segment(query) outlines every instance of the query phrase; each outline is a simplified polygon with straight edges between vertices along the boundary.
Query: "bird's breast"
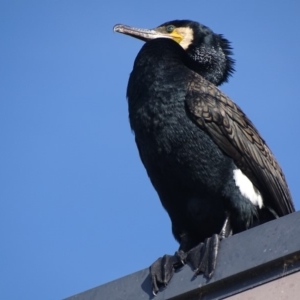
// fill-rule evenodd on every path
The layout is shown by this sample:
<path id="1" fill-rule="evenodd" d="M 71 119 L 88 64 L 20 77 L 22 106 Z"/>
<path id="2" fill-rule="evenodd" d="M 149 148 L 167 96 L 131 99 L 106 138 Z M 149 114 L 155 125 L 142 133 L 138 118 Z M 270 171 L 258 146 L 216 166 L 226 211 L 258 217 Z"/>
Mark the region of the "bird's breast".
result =
<path id="1" fill-rule="evenodd" d="M 152 182 L 157 189 L 167 181 L 172 185 L 181 186 L 185 186 L 188 191 L 193 185 L 197 185 L 197 190 L 212 185 L 211 177 L 216 176 L 215 184 L 219 184 L 219 181 L 224 179 L 227 175 L 229 168 L 228 166 L 231 162 L 221 151 L 206 133 L 199 128 L 187 115 L 185 110 L 184 103 L 175 103 L 167 104 L 159 101 L 155 103 L 148 103 L 142 106 L 131 115 L 131 124 L 134 131 L 136 140 L 141 158 Z"/>

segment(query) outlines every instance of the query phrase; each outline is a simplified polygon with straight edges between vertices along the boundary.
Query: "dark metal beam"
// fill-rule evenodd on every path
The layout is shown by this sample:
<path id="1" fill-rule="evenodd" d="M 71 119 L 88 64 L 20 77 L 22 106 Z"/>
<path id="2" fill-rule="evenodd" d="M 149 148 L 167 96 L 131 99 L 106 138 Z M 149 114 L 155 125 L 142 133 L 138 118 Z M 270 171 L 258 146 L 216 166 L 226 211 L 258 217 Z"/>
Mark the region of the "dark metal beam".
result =
<path id="1" fill-rule="evenodd" d="M 154 300 L 182 300 L 187 299 L 192 300 L 201 298 L 201 300 L 221 299 L 245 290 L 300 270 L 300 211 L 246 231 L 226 239 L 221 242 L 220 251 L 218 257 L 217 266 L 213 278 L 208 281 L 202 276 L 193 277 L 193 272 L 189 266 L 185 266 L 175 274 L 167 288 L 159 292 Z M 97 287 L 66 299 L 64 300 L 94 300 L 153 299 L 148 268 L 119 279 Z"/>

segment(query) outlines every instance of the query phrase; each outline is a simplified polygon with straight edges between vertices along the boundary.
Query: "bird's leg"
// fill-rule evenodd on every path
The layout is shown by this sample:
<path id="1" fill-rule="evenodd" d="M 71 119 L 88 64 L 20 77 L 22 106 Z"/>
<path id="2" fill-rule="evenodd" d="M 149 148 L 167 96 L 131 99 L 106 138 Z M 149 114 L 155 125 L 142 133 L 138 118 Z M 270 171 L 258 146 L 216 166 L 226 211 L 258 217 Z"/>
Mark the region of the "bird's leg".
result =
<path id="1" fill-rule="evenodd" d="M 231 235 L 232 235 L 232 231 L 230 223 L 230 219 L 228 215 L 227 216 L 223 226 L 219 234 L 215 234 L 211 237 L 204 240 L 204 242 L 199 244 L 188 252 L 186 260 L 191 266 L 195 271 L 195 276 L 201 273 L 206 277 L 210 279 L 214 272 L 216 266 L 216 262 L 219 248 L 219 244 L 221 240 Z"/>
<path id="2" fill-rule="evenodd" d="M 228 237 L 232 235 L 232 228 L 230 222 L 230 218 L 228 213 L 225 214 L 227 215 L 223 226 L 219 234 L 220 240 L 221 240 Z"/>

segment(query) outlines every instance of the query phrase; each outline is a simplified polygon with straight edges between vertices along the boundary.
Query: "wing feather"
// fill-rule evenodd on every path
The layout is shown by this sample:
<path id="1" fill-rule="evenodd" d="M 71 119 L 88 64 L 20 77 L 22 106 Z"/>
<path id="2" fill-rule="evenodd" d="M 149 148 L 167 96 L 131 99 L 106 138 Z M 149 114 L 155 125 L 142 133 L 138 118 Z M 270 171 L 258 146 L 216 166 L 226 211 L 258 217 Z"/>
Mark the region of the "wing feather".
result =
<path id="1" fill-rule="evenodd" d="M 189 115 L 198 125 L 201 129 L 206 131 L 214 141 L 228 156 L 232 157 L 236 164 L 253 183 L 263 195 L 267 205 L 274 209 L 279 216 L 285 215 L 295 211 L 293 204 L 291 195 L 283 173 L 277 161 L 265 142 L 260 135 L 256 128 L 243 112 L 231 99 L 226 96 L 215 86 L 197 74 L 193 74 L 187 91 L 186 102 Z"/>

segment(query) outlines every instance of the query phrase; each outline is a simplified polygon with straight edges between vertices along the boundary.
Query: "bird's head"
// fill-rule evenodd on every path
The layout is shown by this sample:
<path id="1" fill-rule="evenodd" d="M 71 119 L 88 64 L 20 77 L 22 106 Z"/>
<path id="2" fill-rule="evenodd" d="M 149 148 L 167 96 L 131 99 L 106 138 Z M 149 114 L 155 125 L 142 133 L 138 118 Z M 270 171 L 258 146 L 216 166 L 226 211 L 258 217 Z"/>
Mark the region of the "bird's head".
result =
<path id="1" fill-rule="evenodd" d="M 234 71 L 234 61 L 231 56 L 232 54 L 230 43 L 221 34 L 216 34 L 209 28 L 197 22 L 188 20 L 175 20 L 173 21 L 167 22 L 153 29 L 142 29 L 119 24 L 114 26 L 114 31 L 135 37 L 146 42 L 158 38 L 166 38 L 174 40 L 176 42 L 182 47 L 198 66 L 199 74 L 209 81 L 216 85 L 219 85 L 227 81 L 229 77 Z"/>

